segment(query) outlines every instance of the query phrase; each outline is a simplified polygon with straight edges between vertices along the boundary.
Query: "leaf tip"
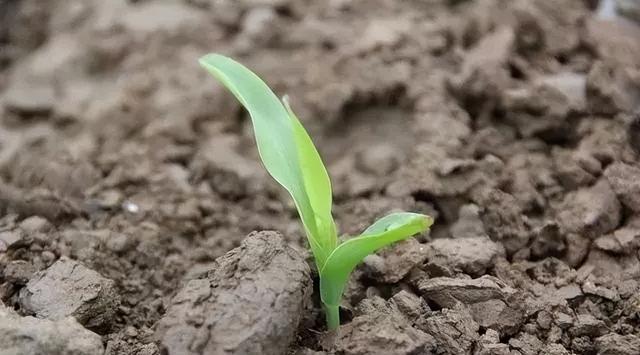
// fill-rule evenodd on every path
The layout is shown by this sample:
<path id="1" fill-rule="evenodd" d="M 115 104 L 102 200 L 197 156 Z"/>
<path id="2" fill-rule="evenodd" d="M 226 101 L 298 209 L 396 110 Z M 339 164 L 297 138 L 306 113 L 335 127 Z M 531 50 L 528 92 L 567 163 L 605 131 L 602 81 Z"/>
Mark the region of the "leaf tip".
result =
<path id="1" fill-rule="evenodd" d="M 200 57 L 198 60 L 199 65 L 206 68 L 209 65 L 208 62 L 212 56 L 216 54 L 211 53 Z"/>
<path id="2" fill-rule="evenodd" d="M 216 68 L 216 63 L 218 63 L 226 61 L 231 61 L 231 59 L 223 55 L 216 53 L 209 53 L 199 58 L 198 61 L 199 64 L 206 69 L 210 70 Z"/>
<path id="3" fill-rule="evenodd" d="M 290 99 L 288 95 L 286 94 L 282 96 L 281 100 L 285 108 L 289 114 L 290 115 L 295 115 L 290 105 Z"/>

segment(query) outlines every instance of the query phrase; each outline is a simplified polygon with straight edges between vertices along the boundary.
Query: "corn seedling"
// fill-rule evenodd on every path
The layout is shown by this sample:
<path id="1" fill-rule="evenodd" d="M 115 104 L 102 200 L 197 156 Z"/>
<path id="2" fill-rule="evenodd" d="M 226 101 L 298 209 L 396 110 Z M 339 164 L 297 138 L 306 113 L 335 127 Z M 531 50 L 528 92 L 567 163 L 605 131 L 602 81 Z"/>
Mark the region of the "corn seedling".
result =
<path id="1" fill-rule="evenodd" d="M 345 286 L 352 271 L 363 258 L 381 248 L 427 230 L 434 221 L 428 216 L 414 213 L 393 213 L 382 218 L 369 227 L 360 235 L 339 243 L 335 224 L 332 215 L 332 191 L 328 173 L 310 137 L 292 110 L 286 97 L 281 101 L 259 77 L 241 64 L 227 57 L 216 54 L 208 54 L 198 61 L 234 95 L 250 114 L 259 153 L 265 167 L 272 177 L 289 192 L 298 211 L 319 272 L 321 297 L 325 310 L 328 329 L 335 330 L 340 326 L 339 306 Z"/>

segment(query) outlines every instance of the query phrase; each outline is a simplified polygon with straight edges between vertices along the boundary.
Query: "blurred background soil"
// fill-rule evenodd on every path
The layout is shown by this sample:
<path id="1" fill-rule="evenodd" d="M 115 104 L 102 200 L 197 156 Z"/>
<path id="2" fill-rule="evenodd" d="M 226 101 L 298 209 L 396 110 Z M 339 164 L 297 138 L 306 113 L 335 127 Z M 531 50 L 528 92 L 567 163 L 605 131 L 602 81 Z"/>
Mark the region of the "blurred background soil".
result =
<path id="1" fill-rule="evenodd" d="M 211 51 L 233 56 L 264 78 L 279 96 L 287 93 L 327 164 L 333 183 L 336 220 L 343 235 L 355 235 L 380 216 L 397 209 L 426 213 L 437 219 L 431 232 L 368 257 L 353 275 L 343 303 L 343 328 L 337 338 L 327 339 L 316 291 L 310 303 L 270 310 L 290 319 L 282 343 L 261 345 L 264 353 L 317 354 L 640 354 L 640 5 L 639 1 L 477 0 L 237 0 L 0 0 L 0 334 L 0 353 L 25 353 L 31 344 L 16 340 L 19 334 L 38 339 L 46 354 L 227 354 L 213 351 L 212 334 L 199 324 L 181 328 L 180 339 L 166 334 L 197 308 L 177 305 L 192 295 L 189 280 L 222 280 L 219 257 L 237 246 L 252 231 L 274 230 L 311 262 L 293 204 L 260 165 L 248 117 L 234 98 L 197 65 L 197 58 Z M 311 297 L 303 284 L 295 291 Z M 267 246 L 282 253 L 285 246 Z"/>

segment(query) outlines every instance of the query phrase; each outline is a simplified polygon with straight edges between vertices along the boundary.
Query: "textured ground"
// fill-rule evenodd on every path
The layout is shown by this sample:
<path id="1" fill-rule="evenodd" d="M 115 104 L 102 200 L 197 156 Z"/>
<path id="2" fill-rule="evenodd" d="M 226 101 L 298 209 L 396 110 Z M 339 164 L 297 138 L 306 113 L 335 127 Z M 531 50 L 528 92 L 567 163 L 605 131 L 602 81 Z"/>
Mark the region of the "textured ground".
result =
<path id="1" fill-rule="evenodd" d="M 0 0 L 0 354 L 137 354 L 462 354 L 487 355 L 640 354 L 640 21 L 638 1 L 618 1 L 626 17 L 595 16 L 597 1 L 509 0 L 330 0 L 326 1 L 262 0 Z M 437 218 L 432 231 L 366 258 L 353 275 L 342 308 L 344 324 L 339 334 L 326 334 L 317 293 L 317 278 L 291 201 L 260 167 L 247 116 L 236 101 L 197 65 L 197 57 L 213 51 L 231 55 L 256 71 L 280 94 L 287 94 L 325 159 L 334 183 L 335 216 L 343 234 L 354 235 L 380 216 L 397 209 L 428 213 Z"/>

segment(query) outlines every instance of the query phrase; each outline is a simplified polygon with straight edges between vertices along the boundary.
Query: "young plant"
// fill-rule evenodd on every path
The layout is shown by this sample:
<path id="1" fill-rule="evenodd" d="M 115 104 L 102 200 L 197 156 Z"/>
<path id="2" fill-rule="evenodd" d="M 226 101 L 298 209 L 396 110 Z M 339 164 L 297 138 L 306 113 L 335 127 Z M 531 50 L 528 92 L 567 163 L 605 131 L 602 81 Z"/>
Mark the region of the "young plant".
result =
<path id="1" fill-rule="evenodd" d="M 346 283 L 351 272 L 363 258 L 381 248 L 426 230 L 434 223 L 430 217 L 414 213 L 393 213 L 380 219 L 358 236 L 339 243 L 335 224 L 331 213 L 332 205 L 332 191 L 329 177 L 320 157 L 308 134 L 292 110 L 285 95 L 281 102 L 271 90 L 258 76 L 236 61 L 218 54 L 209 54 L 199 60 L 200 64 L 231 91 L 250 114 L 259 153 L 265 167 L 272 177 L 289 192 L 298 210 L 319 272 L 321 299 L 324 304 L 328 328 L 335 331 L 339 326 L 339 306 Z"/>

